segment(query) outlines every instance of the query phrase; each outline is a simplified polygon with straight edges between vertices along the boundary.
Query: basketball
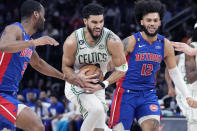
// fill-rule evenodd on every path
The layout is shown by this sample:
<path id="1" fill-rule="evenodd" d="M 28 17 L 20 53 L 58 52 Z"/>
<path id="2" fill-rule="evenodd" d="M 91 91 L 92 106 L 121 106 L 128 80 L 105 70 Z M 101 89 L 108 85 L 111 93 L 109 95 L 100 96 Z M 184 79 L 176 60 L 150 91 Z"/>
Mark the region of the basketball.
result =
<path id="1" fill-rule="evenodd" d="M 82 67 L 79 72 L 80 72 L 85 69 L 90 69 L 84 74 L 88 76 L 90 75 L 97 74 L 96 78 L 100 80 L 101 81 L 103 81 L 104 78 L 103 73 L 99 67 L 95 65 L 86 65 Z"/>

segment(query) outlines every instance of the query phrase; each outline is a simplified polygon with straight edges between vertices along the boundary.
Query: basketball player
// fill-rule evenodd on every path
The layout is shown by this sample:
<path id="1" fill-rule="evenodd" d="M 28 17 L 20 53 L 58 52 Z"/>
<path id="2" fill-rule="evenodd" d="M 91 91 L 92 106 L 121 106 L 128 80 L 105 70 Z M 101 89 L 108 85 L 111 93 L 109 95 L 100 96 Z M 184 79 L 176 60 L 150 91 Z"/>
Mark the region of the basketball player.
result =
<path id="1" fill-rule="evenodd" d="M 196 101 L 197 99 L 197 66 L 196 68 L 197 62 L 197 56 L 193 56 L 185 55 L 183 52 L 181 55 L 177 56 L 176 55 L 177 59 L 178 67 L 181 72 L 183 76 L 182 80 L 183 79 L 184 80 L 188 87 L 188 89 L 192 95 L 192 96 Z M 197 109 L 192 109 L 194 108 L 189 107 L 178 87 L 175 87 L 177 96 L 176 97 L 177 102 L 183 113 L 183 115 L 185 115 L 187 119 L 187 125 L 188 131 L 195 131 L 197 128 Z M 189 39 L 188 44 L 193 47 L 196 48 L 197 48 L 197 38 L 196 40 L 197 32 L 197 27 L 196 27 L 193 32 L 193 35 L 191 39 Z M 166 73 L 166 79 L 168 86 L 169 90 L 173 90 L 173 88 L 171 80 L 169 76 L 170 75 Z"/>
<path id="2" fill-rule="evenodd" d="M 175 48 L 176 51 L 180 51 L 186 53 L 188 55 L 195 56 L 197 53 L 197 49 L 196 48 L 192 48 L 192 47 L 184 43 L 178 42 L 173 42 L 172 44 Z M 197 39 L 197 35 L 194 36 L 193 34 L 193 38 Z M 197 28 L 197 22 L 194 26 L 194 28 Z M 194 29 L 194 34 L 196 34 L 197 34 L 197 33 L 196 33 L 195 32 L 197 32 L 197 31 L 196 29 L 195 31 Z"/>
<path id="3" fill-rule="evenodd" d="M 42 31 L 44 27 L 44 23 L 45 19 L 44 16 L 45 12 L 43 6 L 38 2 L 32 0 L 28 0 L 23 3 L 21 7 L 21 23 L 17 22 L 7 26 L 2 33 L 0 41 L 0 102 L 0 130 L 8 129 L 11 130 L 15 130 L 15 126 L 27 131 L 44 131 L 44 127 L 40 118 L 36 116 L 36 114 L 23 104 L 19 102 L 16 98 L 17 93 L 19 84 L 27 67 L 29 62 L 33 68 L 42 73 L 48 76 L 57 77 L 55 78 L 64 79 L 63 74 L 48 64 L 40 58 L 35 50 L 36 46 L 49 44 L 55 46 L 59 44 L 53 39 L 47 36 L 42 37 L 34 40 L 31 39 L 32 34 L 38 31 Z"/>
<path id="4" fill-rule="evenodd" d="M 62 69 L 64 73 L 69 75 L 71 79 L 70 82 L 66 82 L 65 87 L 65 94 L 68 99 L 75 104 L 80 106 L 80 111 L 83 115 L 84 121 L 81 128 L 81 131 L 104 131 L 105 125 L 106 108 L 105 101 L 105 89 L 109 84 L 113 83 L 118 80 L 124 75 L 127 70 L 127 65 L 125 56 L 123 50 L 123 46 L 118 36 L 111 31 L 104 27 L 104 18 L 103 14 L 104 12 L 104 8 L 97 4 L 89 4 L 84 7 L 82 12 L 83 16 L 85 27 L 74 31 L 65 41 L 63 49 L 63 58 Z M 85 69 L 83 73 L 78 73 L 80 68 L 85 65 L 92 64 L 99 64 L 104 76 L 107 71 L 107 65 L 111 59 L 115 65 L 115 71 L 108 79 L 104 81 L 99 84 L 91 84 L 90 82 L 96 83 L 98 80 L 94 79 L 88 83 L 87 82 L 87 76 L 84 75 Z"/>
<path id="5" fill-rule="evenodd" d="M 143 131 L 158 131 L 159 127 L 160 117 L 160 107 L 158 103 L 158 97 L 156 96 L 155 81 L 155 77 L 158 69 L 159 69 L 161 61 L 164 59 L 167 66 L 169 70 L 169 73 L 174 82 L 186 98 L 188 103 L 192 106 L 196 107 L 195 102 L 191 97 L 183 80 L 180 73 L 177 68 L 176 65 L 173 47 L 170 44 L 169 40 L 158 34 L 158 30 L 161 24 L 164 12 L 164 7 L 159 1 L 149 0 L 141 0 L 136 2 L 135 7 L 135 14 L 138 24 L 142 27 L 142 31 L 138 32 L 133 35 L 126 38 L 123 41 L 128 63 L 128 70 L 123 78 L 121 78 L 116 89 L 113 97 L 113 101 L 111 111 L 111 116 L 109 124 L 110 127 L 113 126 L 113 129 L 120 131 L 129 131 L 134 118 L 137 120 Z"/>

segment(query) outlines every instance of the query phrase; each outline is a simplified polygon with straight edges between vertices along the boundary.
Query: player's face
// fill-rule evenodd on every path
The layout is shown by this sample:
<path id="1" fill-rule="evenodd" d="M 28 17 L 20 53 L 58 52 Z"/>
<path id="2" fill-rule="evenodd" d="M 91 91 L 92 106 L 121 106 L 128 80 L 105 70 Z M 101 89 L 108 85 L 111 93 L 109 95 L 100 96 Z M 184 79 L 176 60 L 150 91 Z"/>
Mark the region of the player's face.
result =
<path id="1" fill-rule="evenodd" d="M 84 19 L 84 22 L 89 32 L 94 40 L 96 40 L 100 37 L 104 24 L 104 19 L 103 15 L 90 15 L 88 19 Z"/>
<path id="2" fill-rule="evenodd" d="M 39 16 L 37 22 L 35 26 L 36 26 L 37 32 L 42 32 L 44 29 L 45 16 L 44 18 L 45 15 L 45 11 L 43 7 L 42 6 L 40 13 L 39 11 Z"/>
<path id="3" fill-rule="evenodd" d="M 145 15 L 144 15 L 142 20 L 141 21 L 141 25 L 143 29 L 143 30 L 146 34 L 147 35 L 153 37 L 158 33 L 159 28 L 161 24 L 161 22 L 160 17 L 158 13 L 149 13 Z"/>

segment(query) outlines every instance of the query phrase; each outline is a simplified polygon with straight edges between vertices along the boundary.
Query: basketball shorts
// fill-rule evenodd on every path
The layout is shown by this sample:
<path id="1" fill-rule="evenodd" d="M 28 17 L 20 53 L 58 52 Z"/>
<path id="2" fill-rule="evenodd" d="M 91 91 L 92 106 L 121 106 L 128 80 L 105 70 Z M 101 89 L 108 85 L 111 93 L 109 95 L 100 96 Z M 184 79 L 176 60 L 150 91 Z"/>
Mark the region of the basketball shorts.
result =
<path id="1" fill-rule="evenodd" d="M 156 90 L 154 89 L 149 90 L 145 91 L 138 91 L 130 90 L 119 87 L 115 90 L 113 97 L 113 100 L 111 106 L 111 112 L 110 116 L 109 127 L 115 126 L 116 124 L 121 123 L 123 124 L 125 130 L 130 130 L 132 123 L 134 118 L 136 118 L 139 124 L 148 119 L 157 119 L 159 122 L 161 113 L 159 104 L 158 103 L 158 98 L 156 95 Z"/>
<path id="2" fill-rule="evenodd" d="M 7 129 L 11 130 L 15 130 L 16 129 L 15 125 L 17 114 L 18 116 L 20 112 L 21 112 L 24 107 L 26 107 L 25 105 L 20 102 L 16 99 L 16 93 L 11 92 L 7 93 L 9 92 L 0 92 L 0 130 Z"/>
<path id="3" fill-rule="evenodd" d="M 90 102 L 91 104 L 93 100 L 94 102 L 94 107 L 100 106 L 98 107 L 103 107 L 104 111 L 105 111 L 104 114 L 100 114 L 105 117 L 103 117 L 100 119 L 94 118 L 98 120 L 97 121 L 95 127 L 96 128 L 104 128 L 106 116 L 106 112 L 108 109 L 108 107 L 105 102 L 105 91 L 104 89 L 96 91 L 96 92 L 92 94 L 87 94 L 89 93 L 84 92 L 82 88 L 78 87 L 67 82 L 66 81 L 65 88 L 65 94 L 68 99 L 77 106 L 84 119 L 88 116 L 88 112 L 87 107 L 89 107 L 88 101 L 92 101 Z"/>
<path id="4" fill-rule="evenodd" d="M 80 112 L 83 116 L 85 118 L 88 112 L 87 111 L 85 107 L 81 104 L 81 100 L 83 100 L 83 98 L 79 97 L 81 94 L 90 96 L 90 98 L 93 99 L 98 99 L 100 103 L 101 102 L 103 104 L 104 108 L 107 112 L 108 108 L 107 104 L 106 106 L 105 97 L 105 90 L 99 90 L 94 93 L 95 94 L 89 94 L 85 92 L 84 92 L 82 88 L 78 87 L 67 82 L 65 84 L 65 96 L 80 109 Z M 99 102 L 96 100 L 95 100 L 95 102 Z M 92 98 L 91 96 L 92 95 Z M 97 97 L 94 97 L 95 96 Z"/>

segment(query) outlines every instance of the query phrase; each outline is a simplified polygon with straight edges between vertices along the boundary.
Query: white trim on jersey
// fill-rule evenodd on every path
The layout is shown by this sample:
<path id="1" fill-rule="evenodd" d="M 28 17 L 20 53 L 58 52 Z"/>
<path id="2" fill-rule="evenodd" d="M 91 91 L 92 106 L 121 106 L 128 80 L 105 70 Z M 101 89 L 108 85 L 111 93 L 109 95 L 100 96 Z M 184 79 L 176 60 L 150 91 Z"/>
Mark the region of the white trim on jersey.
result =
<path id="1" fill-rule="evenodd" d="M 0 62 L 0 66 L 1 66 L 5 53 L 3 51 L 2 56 Z"/>
<path id="2" fill-rule="evenodd" d="M 1 107 L 11 116 L 16 120 L 16 117 L 7 109 L 2 105 L 0 104 Z"/>

